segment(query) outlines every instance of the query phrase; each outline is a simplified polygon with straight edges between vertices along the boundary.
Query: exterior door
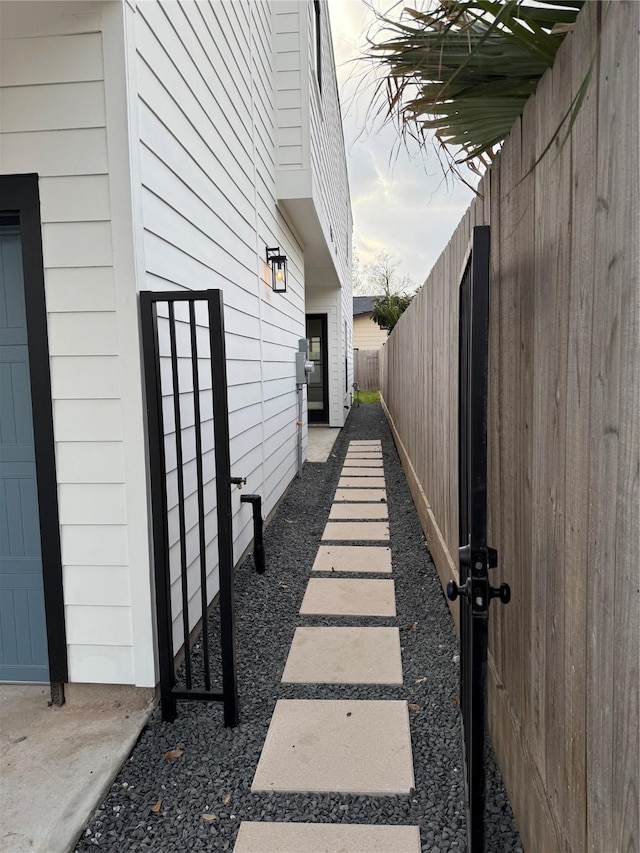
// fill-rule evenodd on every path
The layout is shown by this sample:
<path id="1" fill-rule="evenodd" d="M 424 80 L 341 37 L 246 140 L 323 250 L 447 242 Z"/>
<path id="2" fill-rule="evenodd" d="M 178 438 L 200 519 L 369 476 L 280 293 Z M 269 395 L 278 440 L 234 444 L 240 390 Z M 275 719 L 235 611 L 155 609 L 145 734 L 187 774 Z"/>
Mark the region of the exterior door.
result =
<path id="1" fill-rule="evenodd" d="M 314 362 L 315 367 L 314 372 L 310 374 L 307 391 L 308 422 L 313 423 L 329 424 L 328 363 L 327 322 L 327 315 L 307 315 L 306 322 L 306 336 L 309 342 L 309 359 Z"/>
<path id="2" fill-rule="evenodd" d="M 21 236 L 16 217 L 0 219 L 0 681 L 49 682 L 49 672 L 38 501 L 25 303 Z"/>

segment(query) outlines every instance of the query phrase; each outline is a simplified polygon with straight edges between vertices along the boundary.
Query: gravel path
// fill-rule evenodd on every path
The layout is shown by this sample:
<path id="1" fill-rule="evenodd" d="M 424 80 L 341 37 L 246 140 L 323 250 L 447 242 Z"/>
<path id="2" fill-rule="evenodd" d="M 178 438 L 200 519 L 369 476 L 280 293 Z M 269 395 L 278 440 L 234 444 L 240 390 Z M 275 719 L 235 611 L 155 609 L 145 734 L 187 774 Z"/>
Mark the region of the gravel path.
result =
<path id="1" fill-rule="evenodd" d="M 239 567 L 236 577 L 238 664 L 241 724 L 234 730 L 224 729 L 220 704 L 179 703 L 176 723 L 162 724 L 158 708 L 78 844 L 76 851 L 231 851 L 242 819 L 420 825 L 423 852 L 464 851 L 466 835 L 460 728 L 456 699 L 458 691 L 457 641 L 437 575 L 425 547 L 424 537 L 389 429 L 379 403 L 354 407 L 327 464 L 306 464 L 302 478 L 292 484 L 265 532 L 267 570 L 263 577 L 255 573 L 251 556 Z M 296 625 L 341 625 L 345 620 L 300 616 L 298 612 L 330 508 L 349 440 L 381 438 L 387 489 L 398 623 L 402 645 L 404 680 L 403 687 L 348 685 L 281 685 L 280 679 Z M 250 786 L 277 698 L 307 698 L 406 699 L 420 708 L 410 712 L 416 789 L 413 797 L 361 797 L 352 795 L 251 793 Z M 489 761 L 487 848 L 494 853 L 522 851 L 513 816 L 494 761 Z M 384 618 L 349 619 L 348 624 L 395 624 Z M 218 615 L 213 612 L 208 629 L 213 643 L 218 643 Z M 162 756 L 176 747 L 184 754 L 169 761 Z"/>

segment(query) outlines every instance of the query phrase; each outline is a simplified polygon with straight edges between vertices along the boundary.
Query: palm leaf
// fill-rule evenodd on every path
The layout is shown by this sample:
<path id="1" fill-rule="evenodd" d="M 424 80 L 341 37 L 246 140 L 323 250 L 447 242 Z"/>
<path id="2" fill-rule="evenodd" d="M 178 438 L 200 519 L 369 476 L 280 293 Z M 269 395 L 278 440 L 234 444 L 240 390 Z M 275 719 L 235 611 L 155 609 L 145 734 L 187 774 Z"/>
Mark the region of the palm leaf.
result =
<path id="1" fill-rule="evenodd" d="M 385 71 L 384 88 L 387 120 L 395 120 L 402 132 L 425 142 L 429 131 L 433 131 L 451 163 L 469 163 L 476 169 L 507 136 L 542 75 L 552 65 L 565 33 L 572 28 L 585 0 L 538 0 L 534 6 L 522 0 L 439 0 L 431 10 L 406 9 L 400 21 L 380 14 L 378 38 L 370 41 L 369 54 Z M 562 123 L 568 119 L 568 136 L 584 98 L 591 73 L 591 68 Z M 462 153 L 454 154 L 452 146 L 459 146 Z"/>

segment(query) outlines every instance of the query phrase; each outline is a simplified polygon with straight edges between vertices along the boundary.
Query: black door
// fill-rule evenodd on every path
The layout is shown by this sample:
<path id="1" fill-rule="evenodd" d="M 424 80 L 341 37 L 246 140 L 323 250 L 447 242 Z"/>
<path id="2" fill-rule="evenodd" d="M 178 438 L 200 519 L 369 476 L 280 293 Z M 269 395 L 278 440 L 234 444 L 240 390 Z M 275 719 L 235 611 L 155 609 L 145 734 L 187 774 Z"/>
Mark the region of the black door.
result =
<path id="1" fill-rule="evenodd" d="M 490 587 L 488 570 L 497 565 L 497 552 L 487 545 L 487 389 L 489 290 L 489 226 L 474 227 L 470 256 L 460 286 L 459 365 L 459 586 L 451 581 L 446 588 L 450 600 L 460 599 L 460 704 L 462 713 L 467 807 L 468 853 L 482 853 L 485 849 L 485 810 L 486 788 L 485 761 L 487 640 L 489 603 L 494 596 L 506 603 L 510 597 L 509 587 L 504 583 L 498 590 Z"/>
<path id="2" fill-rule="evenodd" d="M 327 315 L 306 315 L 306 336 L 309 342 L 309 359 L 314 362 L 315 367 L 314 371 L 309 377 L 307 392 L 308 422 L 313 423 L 329 424 L 328 363 L 327 322 Z"/>

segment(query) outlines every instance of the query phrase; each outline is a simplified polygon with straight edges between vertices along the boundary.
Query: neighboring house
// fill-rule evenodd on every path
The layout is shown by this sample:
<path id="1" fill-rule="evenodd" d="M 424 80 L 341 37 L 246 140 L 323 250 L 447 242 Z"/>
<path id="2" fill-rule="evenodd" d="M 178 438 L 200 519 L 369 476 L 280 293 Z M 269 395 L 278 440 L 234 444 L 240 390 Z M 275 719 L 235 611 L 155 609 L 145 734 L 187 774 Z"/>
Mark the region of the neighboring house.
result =
<path id="1" fill-rule="evenodd" d="M 366 350 L 380 349 L 387 340 L 388 335 L 386 330 L 382 329 L 372 319 L 374 296 L 355 296 L 353 300 L 353 349 Z"/>
<path id="2" fill-rule="evenodd" d="M 261 493 L 265 518 L 274 508 L 297 471 L 295 355 L 300 338 L 309 337 L 318 367 L 309 397 L 310 419 L 340 427 L 348 411 L 352 379 L 351 211 L 327 4 L 323 2 L 75 2 L 44 2 L 0 2 L 1 64 L 0 150 L 1 354 L 0 542 L 3 573 L 0 680 L 115 684 L 155 687 L 157 676 L 146 431 L 138 299 L 139 291 L 220 288 L 224 291 L 232 474 L 247 477 L 247 491 Z M 234 557 L 237 561 L 252 541 L 251 509 L 233 492 Z M 272 291 L 265 247 L 280 247 L 289 260 L 287 293 Z M 214 572 L 208 599 L 218 591 Z"/>

